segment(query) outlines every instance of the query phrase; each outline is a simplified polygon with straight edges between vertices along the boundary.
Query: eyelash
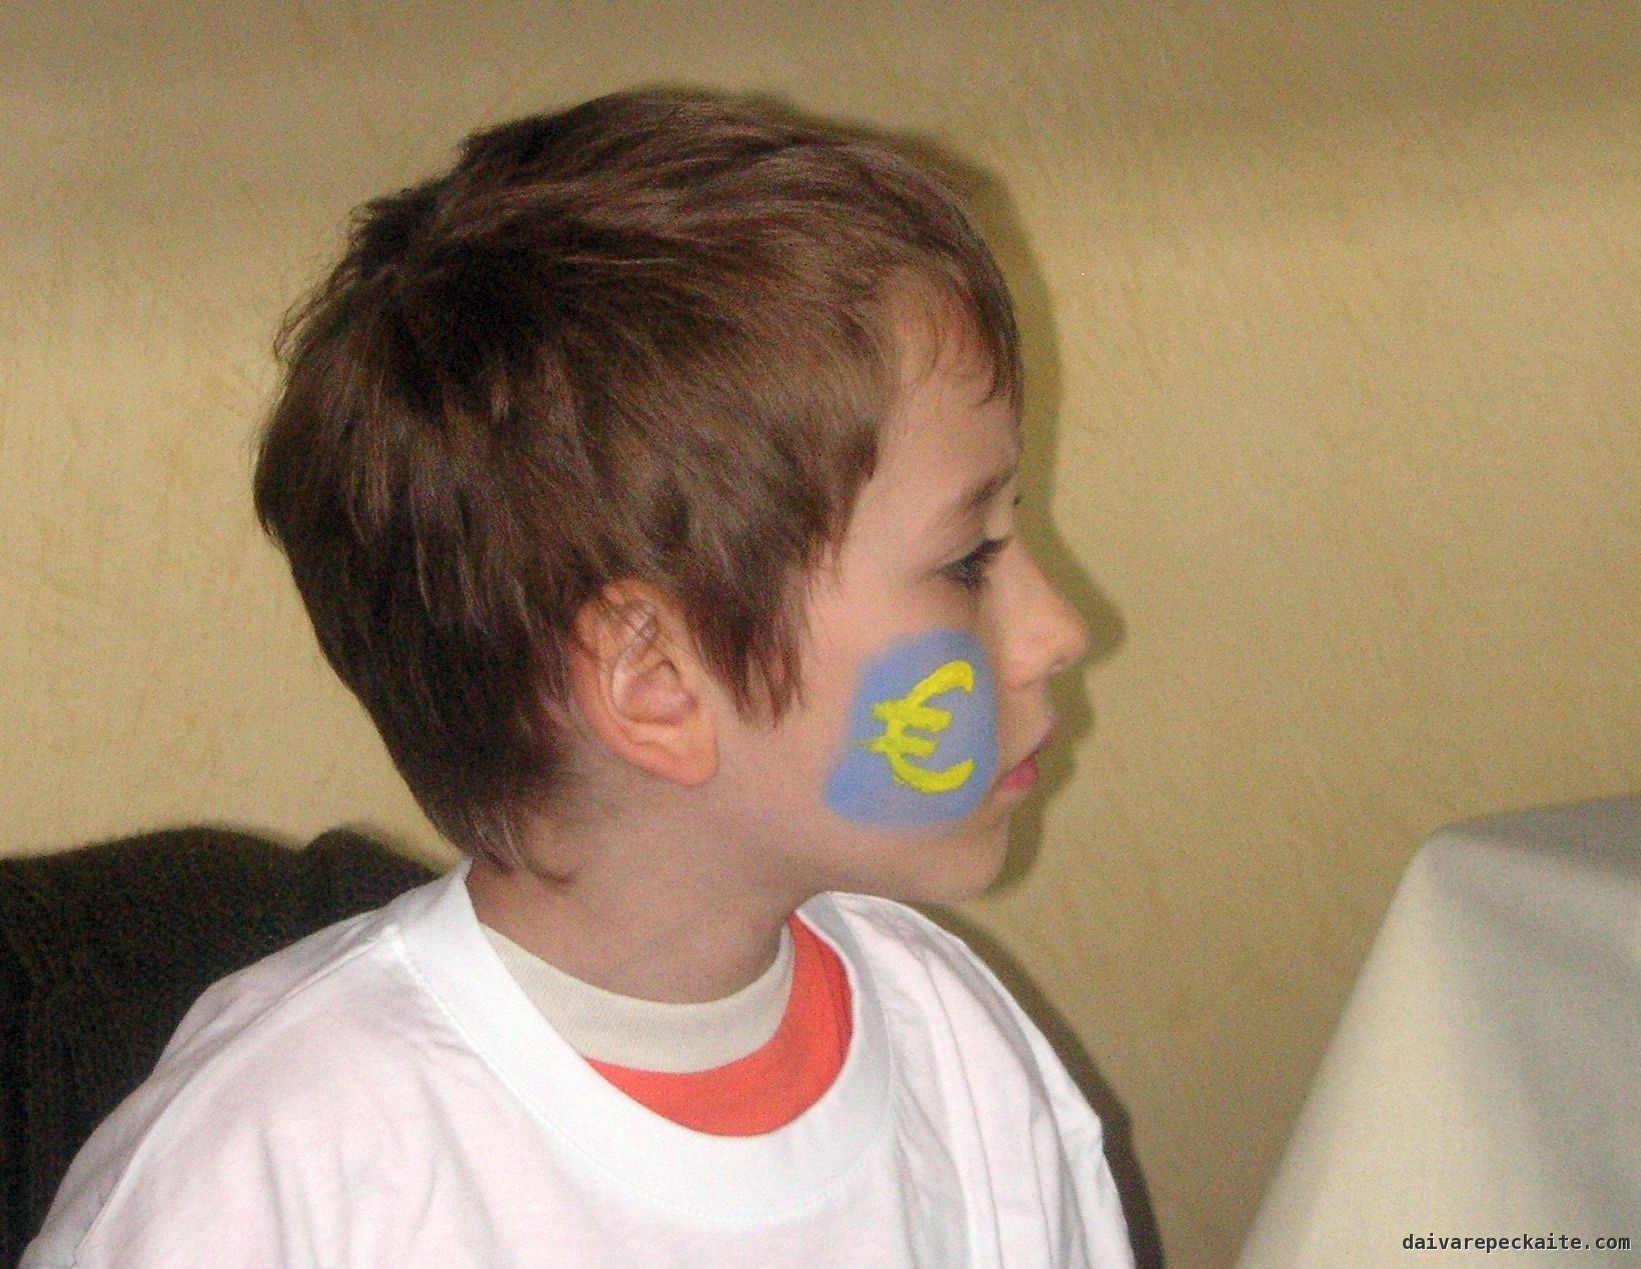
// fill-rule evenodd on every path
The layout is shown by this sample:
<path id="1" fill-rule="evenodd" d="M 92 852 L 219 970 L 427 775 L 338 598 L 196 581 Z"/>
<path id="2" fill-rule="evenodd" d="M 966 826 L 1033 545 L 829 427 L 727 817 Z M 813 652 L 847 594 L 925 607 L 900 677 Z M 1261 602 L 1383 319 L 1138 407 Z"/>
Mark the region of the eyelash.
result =
<path id="1" fill-rule="evenodd" d="M 977 547 L 964 557 L 946 566 L 943 572 L 948 579 L 967 591 L 978 591 L 984 587 L 990 567 L 1007 542 L 1007 537 L 983 540 Z"/>

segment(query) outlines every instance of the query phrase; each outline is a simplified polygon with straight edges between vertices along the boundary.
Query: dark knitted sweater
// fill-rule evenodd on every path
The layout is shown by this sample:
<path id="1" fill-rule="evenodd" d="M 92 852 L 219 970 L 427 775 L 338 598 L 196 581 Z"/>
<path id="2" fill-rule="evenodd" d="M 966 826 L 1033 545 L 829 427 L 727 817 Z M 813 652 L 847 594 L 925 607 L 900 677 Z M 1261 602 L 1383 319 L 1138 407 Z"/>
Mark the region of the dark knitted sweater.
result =
<path id="1" fill-rule="evenodd" d="M 148 1074 L 169 1036 L 195 998 L 212 982 L 336 920 L 382 904 L 434 874 L 349 831 L 327 832 L 300 853 L 246 834 L 213 828 L 191 828 L 151 834 L 42 857 L 0 860 L 0 1265 L 13 1265 L 40 1225 L 71 1158 L 103 1117 Z"/>

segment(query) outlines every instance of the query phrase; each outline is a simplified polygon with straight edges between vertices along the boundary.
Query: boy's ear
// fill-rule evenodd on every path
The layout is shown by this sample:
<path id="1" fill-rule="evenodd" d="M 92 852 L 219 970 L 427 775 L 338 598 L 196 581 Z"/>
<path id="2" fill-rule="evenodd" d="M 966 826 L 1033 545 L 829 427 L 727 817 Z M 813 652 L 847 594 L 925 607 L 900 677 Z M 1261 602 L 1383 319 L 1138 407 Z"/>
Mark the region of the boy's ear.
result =
<path id="1" fill-rule="evenodd" d="M 587 725 L 611 752 L 634 766 L 681 785 L 700 785 L 716 774 L 718 758 L 711 678 L 699 656 L 680 607 L 664 591 L 640 581 L 613 582 L 578 612 L 569 660 L 570 691 Z"/>

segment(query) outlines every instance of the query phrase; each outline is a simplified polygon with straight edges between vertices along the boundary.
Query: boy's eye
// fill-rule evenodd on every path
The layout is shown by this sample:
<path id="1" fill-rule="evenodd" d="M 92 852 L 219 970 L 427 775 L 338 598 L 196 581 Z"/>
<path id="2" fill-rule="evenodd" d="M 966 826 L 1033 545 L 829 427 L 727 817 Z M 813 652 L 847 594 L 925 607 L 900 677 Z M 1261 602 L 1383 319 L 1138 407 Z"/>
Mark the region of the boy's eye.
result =
<path id="1" fill-rule="evenodd" d="M 942 571 L 948 579 L 966 590 L 977 591 L 984 586 L 989 568 L 1009 539 L 1003 538 L 985 539 L 970 553 L 946 566 Z"/>

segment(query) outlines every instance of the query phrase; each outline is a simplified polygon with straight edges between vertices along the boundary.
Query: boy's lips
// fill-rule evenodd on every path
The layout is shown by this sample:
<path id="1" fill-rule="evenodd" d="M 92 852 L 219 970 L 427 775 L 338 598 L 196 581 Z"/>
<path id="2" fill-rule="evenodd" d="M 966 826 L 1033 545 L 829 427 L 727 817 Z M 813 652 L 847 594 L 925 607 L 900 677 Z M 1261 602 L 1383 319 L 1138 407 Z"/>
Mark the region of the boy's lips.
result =
<path id="1" fill-rule="evenodd" d="M 1037 744 L 1029 751 L 1026 757 L 1000 777 L 995 787 L 1001 792 L 1025 792 L 1034 787 L 1041 777 L 1037 758 L 1053 739 L 1054 729 L 1052 723 Z"/>

